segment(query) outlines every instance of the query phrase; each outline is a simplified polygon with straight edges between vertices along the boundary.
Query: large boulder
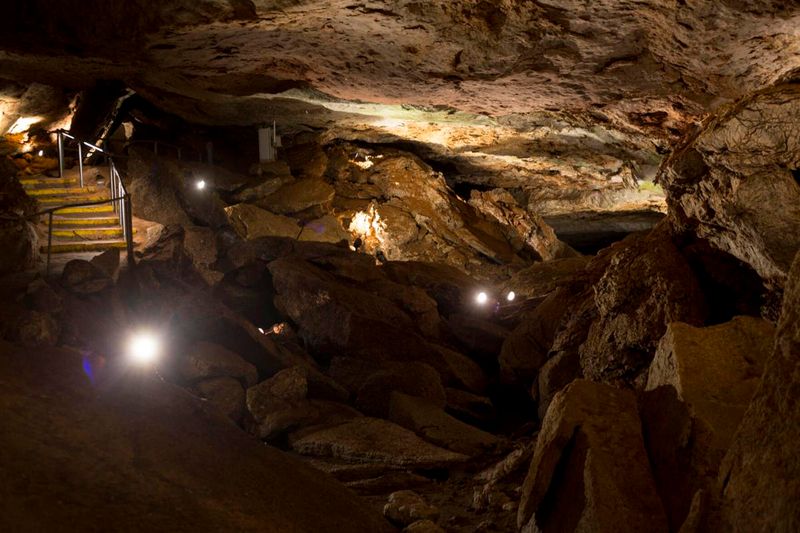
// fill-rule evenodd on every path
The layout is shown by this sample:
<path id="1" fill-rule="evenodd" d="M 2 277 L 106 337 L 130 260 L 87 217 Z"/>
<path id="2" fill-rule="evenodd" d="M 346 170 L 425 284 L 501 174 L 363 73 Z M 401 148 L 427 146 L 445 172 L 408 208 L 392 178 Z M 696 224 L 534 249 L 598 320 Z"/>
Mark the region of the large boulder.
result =
<path id="1" fill-rule="evenodd" d="M 277 295 L 275 299 L 275 306 L 299 326 L 299 334 L 304 340 L 308 348 L 323 358 L 328 358 L 333 354 L 379 360 L 399 360 L 440 361 L 441 357 L 415 330 L 414 323 L 409 316 L 388 299 L 345 282 L 330 273 L 296 256 L 282 258 L 269 263 L 269 268 Z M 350 254 L 355 258 L 359 254 Z"/>
<path id="2" fill-rule="evenodd" d="M 4 511 L 0 515 L 0 528 L 6 531 L 50 531 L 68 529 L 87 531 L 110 525 L 119 530 L 222 531 L 339 531 L 344 532 L 391 531 L 384 519 L 336 482 L 272 447 L 265 446 L 245 434 L 213 407 L 154 375 L 118 374 L 113 365 L 95 366 L 79 352 L 63 349 L 21 350 L 0 342 L 0 415 L 3 421 L 0 443 L 3 454 L 0 473 L 5 481 L 1 490 Z"/>
<path id="3" fill-rule="evenodd" d="M 489 450 L 499 443 L 499 439 L 493 435 L 458 420 L 449 415 L 439 406 L 426 399 L 397 392 L 392 392 L 389 413 L 389 419 L 401 426 L 411 430 L 424 439 L 434 444 L 465 455 L 474 456 Z"/>
<path id="4" fill-rule="evenodd" d="M 302 230 L 295 219 L 273 213 L 250 204 L 237 204 L 225 208 L 225 212 L 232 227 L 241 238 L 249 240 L 265 236 L 272 236 L 297 238 Z"/>
<path id="5" fill-rule="evenodd" d="M 250 387 L 256 384 L 258 379 L 258 373 L 256 367 L 244 360 L 237 354 L 219 345 L 205 341 L 201 341 L 190 346 L 179 360 L 178 365 L 178 372 L 183 379 L 190 381 L 216 377 L 229 377 L 237 379 L 246 387 Z"/>
<path id="6" fill-rule="evenodd" d="M 526 531 L 554 531 L 565 532 L 580 531 L 603 532 L 634 531 L 667 532 L 667 522 L 651 473 L 643 442 L 635 393 L 586 380 L 578 380 L 556 395 L 542 424 L 528 474 L 523 485 L 517 520 L 518 526 Z"/>
<path id="7" fill-rule="evenodd" d="M 644 385 L 648 368 L 658 343 L 670 322 L 681 321 L 696 325 L 702 324 L 706 313 L 705 299 L 694 273 L 671 239 L 668 227 L 662 224 L 648 234 L 635 236 L 612 248 L 609 265 L 593 289 L 593 302 L 597 313 L 579 350 L 582 373 L 588 379 L 610 382 Z"/>
<path id="8" fill-rule="evenodd" d="M 796 531 L 800 525 L 800 507 L 797 503 L 800 492 L 800 462 L 797 458 L 798 443 L 800 439 L 800 326 L 800 254 L 796 254 L 786 285 L 781 315 L 775 338 L 774 350 L 766 363 L 763 376 L 722 464 L 718 478 L 721 489 L 720 530 L 739 531 Z"/>
<path id="9" fill-rule="evenodd" d="M 641 408 L 647 446 L 660 494 L 665 505 L 672 529 L 677 530 L 687 517 L 693 496 L 698 490 L 709 491 L 718 472 L 719 466 L 760 380 L 764 364 L 773 346 L 774 325 L 764 320 L 751 317 L 738 317 L 728 323 L 698 329 L 682 323 L 672 323 L 661 340 L 649 371 L 646 392 L 642 397 Z"/>
<path id="10" fill-rule="evenodd" d="M 274 193 L 258 201 L 256 205 L 275 213 L 287 215 L 309 211 L 313 212 L 315 216 L 319 216 L 328 210 L 335 194 L 334 188 L 324 181 L 317 179 L 302 179 L 284 185 Z"/>
<path id="11" fill-rule="evenodd" d="M 800 189 L 797 185 L 796 169 L 800 168 L 800 142 L 793 125 L 785 119 L 800 114 L 800 86 L 796 82 L 796 77 L 759 91 L 728 108 L 706 124 L 698 134 L 688 138 L 685 144 L 674 151 L 664 165 L 660 180 L 666 191 L 671 223 L 680 231 L 689 231 L 710 242 L 713 246 L 734 256 L 748 264 L 774 289 L 780 289 L 785 282 L 791 262 L 800 245 Z"/>

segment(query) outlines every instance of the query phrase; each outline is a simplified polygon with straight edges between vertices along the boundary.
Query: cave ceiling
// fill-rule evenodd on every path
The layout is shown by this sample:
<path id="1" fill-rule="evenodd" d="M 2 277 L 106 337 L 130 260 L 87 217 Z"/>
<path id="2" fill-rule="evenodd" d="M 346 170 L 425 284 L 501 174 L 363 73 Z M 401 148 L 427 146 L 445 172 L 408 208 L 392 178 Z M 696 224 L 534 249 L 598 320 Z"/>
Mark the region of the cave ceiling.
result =
<path id="1" fill-rule="evenodd" d="M 119 80 L 160 109 L 194 124 L 213 126 L 252 126 L 276 121 L 283 134 L 314 131 L 325 141 L 337 139 L 375 143 L 405 143 L 429 161 L 447 163 L 458 179 L 480 186 L 526 190 L 529 204 L 548 214 L 575 208 L 660 209 L 664 198 L 635 184 L 651 181 L 663 156 L 678 139 L 694 128 L 708 113 L 778 79 L 800 66 L 800 5 L 790 1 L 578 1 L 467 0 L 442 2 L 399 1 L 303 1 L 181 0 L 164 5 L 140 0 L 121 4 L 65 1 L 54 7 L 40 0 L 10 9 L 19 11 L 1 23 L 0 77 L 23 85 L 34 82 L 77 90 L 92 86 L 98 80 Z"/>

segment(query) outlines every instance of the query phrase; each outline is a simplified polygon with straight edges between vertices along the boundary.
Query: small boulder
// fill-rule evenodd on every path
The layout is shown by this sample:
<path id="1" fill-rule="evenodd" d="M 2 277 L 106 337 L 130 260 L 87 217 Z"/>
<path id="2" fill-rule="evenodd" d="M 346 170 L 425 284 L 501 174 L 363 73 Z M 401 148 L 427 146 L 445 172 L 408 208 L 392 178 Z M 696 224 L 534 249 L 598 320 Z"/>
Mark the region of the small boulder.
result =
<path id="1" fill-rule="evenodd" d="M 112 248 L 90 259 L 90 263 L 96 267 L 115 283 L 118 279 L 120 266 L 120 250 L 117 248 Z"/>
<path id="2" fill-rule="evenodd" d="M 410 362 L 412 363 L 396 363 L 387 365 L 384 369 L 373 374 L 366 379 L 358 390 L 356 401 L 356 407 L 367 414 L 374 416 L 387 417 L 390 409 L 392 391 L 398 391 L 419 397 L 425 398 L 438 407 L 444 407 L 446 400 L 445 391 L 441 383 L 441 378 L 435 369 L 424 363 Z"/>
<path id="3" fill-rule="evenodd" d="M 265 236 L 273 236 L 297 238 L 301 230 L 295 219 L 273 213 L 250 204 L 237 204 L 225 208 L 225 212 L 231 225 L 236 233 L 243 239 L 249 240 Z"/>
<path id="4" fill-rule="evenodd" d="M 178 371 L 181 377 L 189 381 L 215 377 L 228 377 L 235 378 L 241 381 L 245 387 L 250 387 L 256 384 L 258 380 L 258 373 L 255 367 L 237 354 L 217 344 L 201 341 L 189 347 L 178 363 Z"/>
<path id="5" fill-rule="evenodd" d="M 411 490 L 400 490 L 389 495 L 388 503 L 383 507 L 383 513 L 385 517 L 398 526 L 406 526 L 422 520 L 435 521 L 439 518 L 439 509 L 434 506 L 429 505 L 422 496 Z"/>
<path id="6" fill-rule="evenodd" d="M 245 405 L 245 391 L 240 382 L 236 379 L 229 377 L 214 377 L 216 378 L 204 379 L 194 384 L 195 389 L 201 397 L 206 399 L 212 404 L 216 406 L 227 416 L 232 420 L 237 423 L 241 421 L 244 413 Z"/>
<path id="7" fill-rule="evenodd" d="M 79 259 L 73 259 L 66 263 L 62 272 L 61 283 L 64 287 L 72 292 L 80 294 L 90 294 L 99 292 L 113 285 L 113 280 L 99 267 L 87 261 Z"/>
<path id="8" fill-rule="evenodd" d="M 54 320 L 52 316 L 43 312 L 30 310 L 24 312 L 17 318 L 14 330 L 11 334 L 12 338 L 24 345 L 33 347 L 40 346 L 54 346 L 57 344 L 60 332 L 59 324 Z"/>

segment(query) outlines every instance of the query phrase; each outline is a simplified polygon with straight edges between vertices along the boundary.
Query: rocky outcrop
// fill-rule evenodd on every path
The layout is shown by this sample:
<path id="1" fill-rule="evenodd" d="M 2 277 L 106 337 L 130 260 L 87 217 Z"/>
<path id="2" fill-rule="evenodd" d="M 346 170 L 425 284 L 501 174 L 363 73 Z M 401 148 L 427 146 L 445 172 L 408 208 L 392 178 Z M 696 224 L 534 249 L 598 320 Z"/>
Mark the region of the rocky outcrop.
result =
<path id="1" fill-rule="evenodd" d="M 641 409 L 646 443 L 658 488 L 666 509 L 672 530 L 677 530 L 686 519 L 694 495 L 701 491 L 706 494 L 712 490 L 722 459 L 728 448 L 759 383 L 765 362 L 772 349 L 774 326 L 765 320 L 751 317 L 738 317 L 728 323 L 697 329 L 681 323 L 671 323 L 661 341 L 649 371 L 646 392 L 641 399 Z"/>
<path id="2" fill-rule="evenodd" d="M 799 397 L 798 377 L 800 370 L 800 254 L 793 261 L 786 286 L 781 315 L 775 337 L 774 350 L 766 363 L 762 379 L 734 437 L 721 467 L 718 480 L 721 491 L 720 512 L 721 528 L 737 531 L 754 530 L 791 531 L 800 524 L 800 511 L 795 503 L 800 492 L 800 465 L 796 457 L 797 443 L 800 439 L 800 413 L 797 408 Z"/>
<path id="3" fill-rule="evenodd" d="M 689 231 L 709 241 L 713 246 L 734 256 L 748 264 L 775 290 L 783 287 L 792 260 L 800 246 L 800 190 L 797 185 L 796 171 L 800 166 L 800 144 L 795 126 L 786 122 L 786 116 L 796 116 L 800 110 L 800 86 L 789 76 L 787 81 L 756 92 L 722 112 L 673 154 L 664 166 L 661 180 L 668 194 L 671 222 L 679 231 Z"/>
<path id="4" fill-rule="evenodd" d="M 296 220 L 282 215 L 275 214 L 250 204 L 237 204 L 225 208 L 225 212 L 231 225 L 239 236 L 244 239 L 253 239 L 264 236 L 273 236 L 295 238 L 299 236 L 301 229 L 298 225 Z"/>
<path id="5" fill-rule="evenodd" d="M 517 522 L 524 531 L 668 531 L 666 518 L 653 481 L 642 438 L 635 395 L 631 392 L 579 379 L 557 395 L 551 404 L 542 424 L 530 468 L 523 487 Z"/>

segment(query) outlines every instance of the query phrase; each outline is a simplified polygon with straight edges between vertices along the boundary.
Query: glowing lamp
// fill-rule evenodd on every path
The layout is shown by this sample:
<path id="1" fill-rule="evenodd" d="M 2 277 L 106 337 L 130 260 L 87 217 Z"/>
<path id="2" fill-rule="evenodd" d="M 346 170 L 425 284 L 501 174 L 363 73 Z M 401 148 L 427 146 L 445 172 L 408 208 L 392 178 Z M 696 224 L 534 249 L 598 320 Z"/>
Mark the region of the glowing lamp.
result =
<path id="1" fill-rule="evenodd" d="M 130 360 L 137 365 L 146 366 L 154 362 L 161 352 L 160 340 L 154 334 L 147 332 L 138 332 L 129 338 L 128 349 L 128 355 Z"/>
<path id="2" fill-rule="evenodd" d="M 476 295 L 476 296 L 475 300 L 477 304 L 482 305 L 486 304 L 488 301 L 488 296 L 486 292 L 482 291 Z"/>
<path id="3" fill-rule="evenodd" d="M 44 154 L 44 150 L 39 150 L 37 155 L 40 157 L 42 157 Z"/>
<path id="4" fill-rule="evenodd" d="M 516 296 L 515 292 L 513 291 L 509 291 L 506 297 L 508 302 L 514 301 Z"/>
<path id="5" fill-rule="evenodd" d="M 202 180 L 198 180 L 195 184 L 196 189 L 201 191 L 205 189 L 206 187 L 206 183 L 205 181 L 201 179 Z"/>

